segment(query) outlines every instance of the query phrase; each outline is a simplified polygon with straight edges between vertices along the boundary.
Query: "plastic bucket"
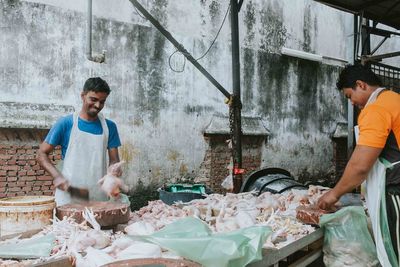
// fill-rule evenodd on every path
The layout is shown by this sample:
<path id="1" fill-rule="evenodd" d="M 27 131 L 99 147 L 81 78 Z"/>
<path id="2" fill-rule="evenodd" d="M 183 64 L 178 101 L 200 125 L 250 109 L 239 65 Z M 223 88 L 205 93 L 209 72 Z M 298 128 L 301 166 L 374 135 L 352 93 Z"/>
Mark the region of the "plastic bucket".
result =
<path id="1" fill-rule="evenodd" d="M 28 231 L 32 230 L 41 229 L 45 226 L 50 224 L 53 216 L 53 210 L 56 206 L 54 197 L 50 196 L 20 196 L 16 197 L 4 198 L 0 199 L 0 236 L 4 236 Z"/>
<path id="2" fill-rule="evenodd" d="M 176 202 L 189 202 L 195 199 L 204 199 L 205 197 L 204 195 L 196 193 L 188 192 L 169 192 L 163 189 L 159 189 L 159 198 L 165 203 L 169 205 L 171 205 L 175 203 Z"/>

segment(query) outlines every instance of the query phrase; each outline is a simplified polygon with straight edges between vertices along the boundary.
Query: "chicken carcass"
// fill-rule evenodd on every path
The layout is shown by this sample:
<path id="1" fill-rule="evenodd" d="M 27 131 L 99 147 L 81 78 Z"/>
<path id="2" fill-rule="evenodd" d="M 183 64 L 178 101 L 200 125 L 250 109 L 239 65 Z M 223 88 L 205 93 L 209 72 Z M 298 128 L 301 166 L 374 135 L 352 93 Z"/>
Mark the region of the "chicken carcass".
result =
<path id="1" fill-rule="evenodd" d="M 100 184 L 101 188 L 110 198 L 114 198 L 119 197 L 121 190 L 126 193 L 128 190 L 128 188 L 119 177 L 122 175 L 122 170 L 121 168 L 124 163 L 124 161 L 120 161 L 120 162 L 113 164 L 108 167 L 107 173 L 103 178 L 99 180 L 98 184 Z"/>

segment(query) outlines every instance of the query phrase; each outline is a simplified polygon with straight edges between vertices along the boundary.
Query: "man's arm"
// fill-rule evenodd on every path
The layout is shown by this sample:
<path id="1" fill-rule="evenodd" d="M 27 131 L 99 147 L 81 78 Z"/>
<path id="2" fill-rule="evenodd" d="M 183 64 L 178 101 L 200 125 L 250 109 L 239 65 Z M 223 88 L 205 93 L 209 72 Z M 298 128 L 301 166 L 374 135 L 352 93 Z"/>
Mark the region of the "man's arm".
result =
<path id="1" fill-rule="evenodd" d="M 37 153 L 37 160 L 41 167 L 42 166 L 54 179 L 54 186 L 62 190 L 67 190 L 68 186 L 68 182 L 63 176 L 51 162 L 49 158 L 49 154 L 54 150 L 54 146 L 49 144 L 45 142 L 43 142 L 39 147 L 39 149 Z"/>
<path id="2" fill-rule="evenodd" d="M 362 183 L 366 179 L 369 172 L 372 167 L 378 158 L 383 148 L 377 148 L 366 146 L 361 145 L 357 145 L 349 161 L 341 178 L 334 188 L 326 193 L 320 198 L 318 202 L 318 206 L 322 209 L 328 210 L 333 208 L 334 205 L 339 199 L 343 194 L 350 192 Z"/>
<path id="3" fill-rule="evenodd" d="M 109 166 L 120 161 L 118 150 L 118 148 L 116 147 L 114 148 L 112 148 L 108 149 L 109 161 Z"/>

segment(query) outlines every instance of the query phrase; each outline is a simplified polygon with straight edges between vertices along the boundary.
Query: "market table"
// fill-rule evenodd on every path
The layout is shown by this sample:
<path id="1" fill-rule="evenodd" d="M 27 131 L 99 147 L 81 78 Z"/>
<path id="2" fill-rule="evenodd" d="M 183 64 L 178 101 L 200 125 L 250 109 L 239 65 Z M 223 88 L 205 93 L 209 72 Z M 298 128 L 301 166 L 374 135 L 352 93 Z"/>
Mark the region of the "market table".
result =
<path id="1" fill-rule="evenodd" d="M 306 255 L 297 260 L 288 266 L 295 267 L 302 267 L 308 265 L 317 259 L 322 255 L 323 231 L 321 228 L 317 228 L 314 232 L 295 241 L 279 249 L 263 249 L 263 259 L 259 261 L 252 263 L 247 266 L 252 267 L 259 267 L 274 266 L 278 266 L 279 262 L 283 260 L 297 252 L 303 250 L 307 250 Z"/>

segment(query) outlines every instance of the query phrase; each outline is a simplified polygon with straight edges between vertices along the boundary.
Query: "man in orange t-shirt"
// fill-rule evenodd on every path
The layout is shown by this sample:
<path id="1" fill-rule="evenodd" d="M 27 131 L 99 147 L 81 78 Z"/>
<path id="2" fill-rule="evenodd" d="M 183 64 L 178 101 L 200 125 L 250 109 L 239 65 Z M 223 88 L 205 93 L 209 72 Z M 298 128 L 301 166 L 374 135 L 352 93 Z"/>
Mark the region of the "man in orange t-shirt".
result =
<path id="1" fill-rule="evenodd" d="M 392 163 L 400 160 L 400 95 L 392 91 L 380 89 L 380 80 L 369 68 L 359 65 L 349 65 L 340 73 L 336 88 L 344 93 L 345 97 L 361 110 L 358 120 L 358 124 L 360 132 L 357 144 L 341 178 L 333 189 L 324 194 L 319 200 L 318 204 L 321 209 L 329 210 L 333 208 L 335 204 L 343 194 L 350 192 L 359 186 L 366 179 L 369 172 L 379 157 L 382 157 Z M 386 171 L 386 201 L 387 215 L 393 247 L 398 259 L 399 244 L 400 188 L 400 163 L 392 169 Z"/>

